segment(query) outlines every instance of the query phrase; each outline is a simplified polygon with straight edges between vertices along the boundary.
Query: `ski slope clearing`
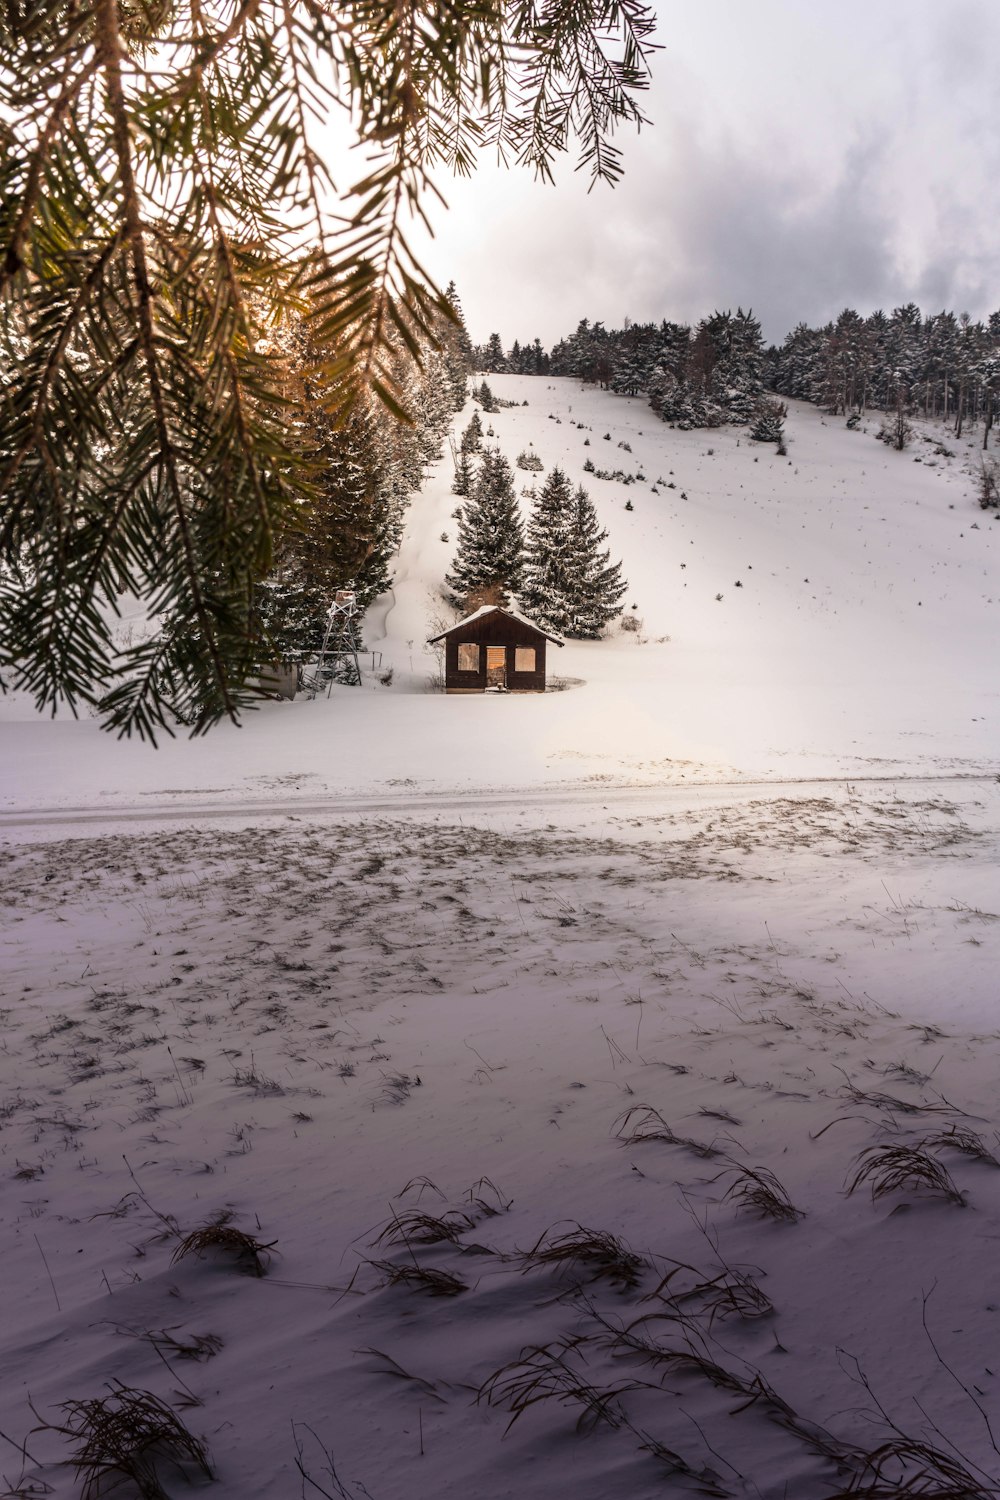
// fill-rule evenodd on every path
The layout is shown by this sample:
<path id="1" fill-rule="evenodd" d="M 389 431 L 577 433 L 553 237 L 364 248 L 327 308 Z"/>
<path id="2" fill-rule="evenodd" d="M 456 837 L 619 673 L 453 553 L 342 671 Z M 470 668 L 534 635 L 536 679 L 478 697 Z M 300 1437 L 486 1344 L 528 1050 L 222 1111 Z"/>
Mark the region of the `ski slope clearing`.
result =
<path id="1" fill-rule="evenodd" d="M 643 628 L 553 654 L 566 690 L 530 698 L 448 698 L 428 690 L 438 664 L 421 644 L 445 613 L 436 588 L 451 555 L 449 465 L 439 467 L 414 505 L 393 594 L 369 618 L 368 646 L 383 658 L 362 689 L 263 707 L 243 727 L 154 751 L 108 740 L 93 723 L 38 722 L 21 702 L 2 706 L 0 1204 L 5 1249 L 0 1354 L 0 1495 L 80 1497 L 87 1477 L 72 1466 L 84 1443 L 120 1496 L 205 1492 L 226 1500 L 578 1497 L 988 1496 L 1000 1484 L 997 1241 L 1000 1236 L 1000 807 L 994 716 L 997 530 L 974 506 L 964 456 L 895 454 L 804 407 L 792 411 L 789 465 L 735 433 L 672 433 L 636 403 L 559 383 L 498 377 L 498 395 L 531 402 L 490 418 L 509 457 L 532 441 L 545 462 L 638 470 L 664 485 L 589 481 Z"/>

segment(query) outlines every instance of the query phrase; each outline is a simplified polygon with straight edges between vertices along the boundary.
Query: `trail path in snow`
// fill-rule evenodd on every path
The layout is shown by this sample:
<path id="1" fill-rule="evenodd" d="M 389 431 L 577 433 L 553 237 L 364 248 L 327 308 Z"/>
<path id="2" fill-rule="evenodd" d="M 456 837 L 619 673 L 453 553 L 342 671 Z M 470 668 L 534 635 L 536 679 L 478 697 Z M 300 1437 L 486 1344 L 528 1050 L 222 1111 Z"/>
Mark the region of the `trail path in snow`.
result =
<path id="1" fill-rule="evenodd" d="M 123 808 L 40 806 L 0 812 L 0 831 L 68 830 L 87 825 L 112 826 L 184 822 L 205 819 L 262 825 L 271 819 L 316 819 L 324 822 L 380 814 L 403 820 L 456 813 L 470 817 L 531 810 L 541 815 L 632 806 L 639 812 L 665 807 L 705 806 L 714 803 L 732 806 L 753 798 L 795 796 L 804 788 L 901 787 L 909 794 L 919 788 L 978 787 L 1000 802 L 1000 778 L 992 770 L 928 775 L 853 775 L 762 780 L 729 779 L 700 781 L 686 786 L 603 785 L 587 788 L 578 784 L 554 785 L 541 789 L 504 788 L 493 791 L 446 792 L 414 790 L 382 796 L 332 796 L 318 798 L 307 793 L 250 800 L 211 801 L 212 793 L 179 792 L 176 798 Z"/>

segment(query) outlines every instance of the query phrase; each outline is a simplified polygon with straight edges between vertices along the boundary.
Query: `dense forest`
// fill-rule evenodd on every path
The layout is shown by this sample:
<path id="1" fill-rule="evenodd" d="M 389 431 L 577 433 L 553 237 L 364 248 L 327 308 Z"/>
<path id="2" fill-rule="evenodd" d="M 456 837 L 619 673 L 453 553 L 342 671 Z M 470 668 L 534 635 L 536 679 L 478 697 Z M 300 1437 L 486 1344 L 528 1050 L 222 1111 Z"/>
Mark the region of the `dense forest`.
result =
<path id="1" fill-rule="evenodd" d="M 849 308 L 822 328 L 799 324 L 779 346 L 765 346 L 759 322 L 750 311 L 715 312 L 693 326 L 665 321 L 612 328 L 585 319 L 546 355 L 539 340 L 514 344 L 506 355 L 498 333 L 474 352 L 482 370 L 570 376 L 625 395 L 647 394 L 651 408 L 664 420 L 680 427 L 710 427 L 729 422 L 761 422 L 769 435 L 775 430 L 782 395 L 809 401 L 836 415 L 863 417 L 871 408 L 897 416 L 885 431 L 890 442 L 903 431 L 898 418 L 915 415 L 945 419 L 960 437 L 965 424 L 982 424 L 984 447 L 988 445 L 1000 382 L 1000 310 L 983 322 L 946 311 L 926 316 L 911 302 L 888 314 L 878 310 L 865 318 Z"/>

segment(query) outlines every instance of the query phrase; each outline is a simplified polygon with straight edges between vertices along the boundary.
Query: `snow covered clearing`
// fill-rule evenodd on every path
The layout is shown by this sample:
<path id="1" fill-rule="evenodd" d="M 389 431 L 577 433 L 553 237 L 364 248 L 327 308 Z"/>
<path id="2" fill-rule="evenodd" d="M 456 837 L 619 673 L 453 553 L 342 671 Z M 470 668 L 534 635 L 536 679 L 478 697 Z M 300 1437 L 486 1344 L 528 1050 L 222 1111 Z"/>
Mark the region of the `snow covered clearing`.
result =
<path id="1" fill-rule="evenodd" d="M 899 1494 L 924 1471 L 924 1494 L 990 1494 L 997 1481 L 1000 1186 L 999 904 L 995 654 L 998 526 L 979 515 L 961 460 L 917 463 L 798 405 L 789 419 L 790 463 L 734 432 L 671 432 L 635 402 L 556 382 L 496 377 L 498 395 L 531 402 L 490 418 L 508 456 L 528 445 L 581 479 L 583 460 L 645 473 L 646 483 L 589 482 L 642 618 L 642 629 L 555 652 L 549 667 L 572 685 L 540 697 L 447 698 L 427 690 L 437 662 L 422 644 L 447 616 L 435 588 L 450 559 L 450 465 L 443 464 L 414 503 L 394 591 L 369 618 L 367 646 L 383 658 L 362 689 L 265 706 L 239 729 L 153 751 L 108 740 L 91 723 L 37 722 L 22 703 L 3 706 L 3 1048 L 0 1054 L 0 1207 L 5 1231 L 0 1474 L 18 1495 L 79 1495 L 63 1402 L 109 1397 L 109 1382 L 156 1395 L 205 1443 L 220 1497 L 582 1496 Z M 171 1496 L 188 1486 L 160 1446 L 159 1481 Z"/>

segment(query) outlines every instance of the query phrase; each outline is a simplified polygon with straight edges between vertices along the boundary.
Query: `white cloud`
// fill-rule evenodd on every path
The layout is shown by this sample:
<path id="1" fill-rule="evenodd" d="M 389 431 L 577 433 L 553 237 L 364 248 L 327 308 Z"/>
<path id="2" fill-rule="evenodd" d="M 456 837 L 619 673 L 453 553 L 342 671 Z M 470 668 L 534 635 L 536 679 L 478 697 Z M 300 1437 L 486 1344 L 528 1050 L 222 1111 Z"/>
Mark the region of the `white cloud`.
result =
<path id="1" fill-rule="evenodd" d="M 752 305 L 776 340 L 800 319 L 819 323 L 849 304 L 864 312 L 914 298 L 931 311 L 946 305 L 979 316 L 1000 303 L 1000 260 L 996 244 L 1000 153 L 992 62 L 1000 43 L 1000 15 L 983 0 L 954 0 L 945 11 L 928 0 L 881 0 L 877 6 L 846 0 L 834 7 L 804 6 L 797 0 L 716 0 L 664 18 L 661 53 L 647 109 L 656 122 L 635 140 L 622 136 L 628 174 L 618 189 L 586 191 L 586 182 L 564 166 L 555 190 L 532 183 L 524 174 L 485 166 L 471 183 L 443 184 L 453 210 L 437 218 L 438 236 L 427 257 L 439 275 L 456 278 L 474 338 L 498 328 L 506 342 L 540 336 L 547 345 L 586 316 L 613 324 L 632 319 L 695 318 L 717 306 Z"/>

